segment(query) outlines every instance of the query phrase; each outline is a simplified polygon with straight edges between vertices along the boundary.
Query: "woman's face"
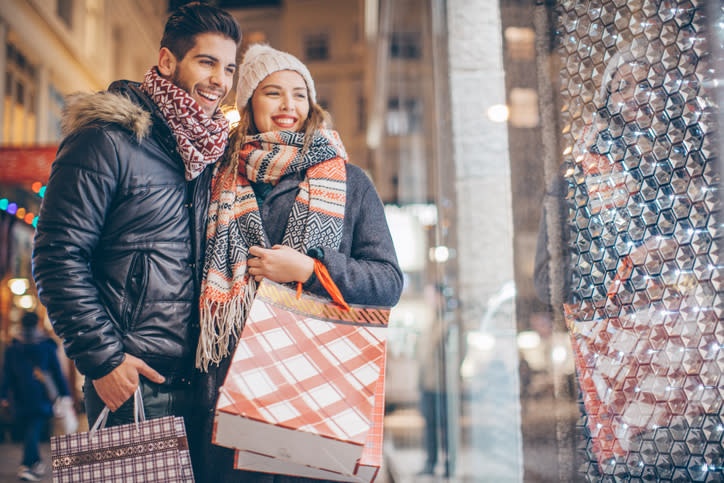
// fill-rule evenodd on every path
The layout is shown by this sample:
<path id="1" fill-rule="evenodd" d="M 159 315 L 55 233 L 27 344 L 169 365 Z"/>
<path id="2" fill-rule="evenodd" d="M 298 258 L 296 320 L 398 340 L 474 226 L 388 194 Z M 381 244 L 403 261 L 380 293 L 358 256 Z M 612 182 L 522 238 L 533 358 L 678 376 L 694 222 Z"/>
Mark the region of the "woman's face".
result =
<path id="1" fill-rule="evenodd" d="M 251 99 L 251 107 L 255 126 L 259 132 L 278 131 L 300 131 L 309 114 L 309 103 L 307 86 L 301 74 L 295 71 L 285 70 L 275 72 L 266 77 L 256 88 Z"/>

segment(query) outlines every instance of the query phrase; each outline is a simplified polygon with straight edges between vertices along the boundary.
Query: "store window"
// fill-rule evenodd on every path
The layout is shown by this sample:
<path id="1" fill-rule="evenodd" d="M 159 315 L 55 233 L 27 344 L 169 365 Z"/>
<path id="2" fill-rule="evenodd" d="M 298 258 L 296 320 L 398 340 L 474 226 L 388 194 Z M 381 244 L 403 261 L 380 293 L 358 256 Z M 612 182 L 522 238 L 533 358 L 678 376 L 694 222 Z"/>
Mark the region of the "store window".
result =
<path id="1" fill-rule="evenodd" d="M 36 139 L 36 128 L 37 90 L 36 69 L 20 51 L 13 44 L 7 44 L 6 90 L 4 99 L 2 143 L 9 145 L 25 145 L 34 143 Z"/>
<path id="2" fill-rule="evenodd" d="M 528 27 L 520 27 L 510 26 L 505 29 L 504 34 L 508 55 L 512 60 L 531 61 L 535 60 L 535 30 Z"/>
<path id="3" fill-rule="evenodd" d="M 711 77 L 721 77 L 710 51 L 717 45 L 714 30 L 722 13 L 699 1 L 644 2 L 618 7 L 615 2 L 601 2 L 594 11 L 582 12 L 570 1 L 559 5 L 560 108 L 564 156 L 562 160 L 565 226 L 559 246 L 567 265 L 566 286 L 550 286 L 566 302 L 563 307 L 575 355 L 582 406 L 581 432 L 585 442 L 580 455 L 582 476 L 589 480 L 647 478 L 695 481 L 722 480 L 722 342 L 717 334 L 722 331 L 720 243 L 721 227 L 716 113 L 717 95 Z"/>
<path id="4" fill-rule="evenodd" d="M 540 119 L 538 108 L 539 103 L 538 94 L 535 89 L 515 87 L 511 89 L 509 93 L 509 101 L 510 105 L 509 110 L 510 114 L 509 121 L 512 126 L 520 128 L 532 128 L 538 126 Z"/>
<path id="5" fill-rule="evenodd" d="M 329 49 L 329 35 L 326 33 L 315 33 L 306 35 L 303 40 L 305 59 L 308 61 L 321 61 L 328 60 L 330 56 Z"/>
<path id="6" fill-rule="evenodd" d="M 390 57 L 397 59 L 420 59 L 422 56 L 422 49 L 421 32 L 392 32 L 390 39 Z"/>
<path id="7" fill-rule="evenodd" d="M 413 97 L 407 98 L 392 97 L 388 99 L 386 117 L 386 129 L 388 134 L 395 136 L 406 135 L 411 133 L 420 132 L 422 128 L 422 120 L 423 104 L 421 100 Z"/>

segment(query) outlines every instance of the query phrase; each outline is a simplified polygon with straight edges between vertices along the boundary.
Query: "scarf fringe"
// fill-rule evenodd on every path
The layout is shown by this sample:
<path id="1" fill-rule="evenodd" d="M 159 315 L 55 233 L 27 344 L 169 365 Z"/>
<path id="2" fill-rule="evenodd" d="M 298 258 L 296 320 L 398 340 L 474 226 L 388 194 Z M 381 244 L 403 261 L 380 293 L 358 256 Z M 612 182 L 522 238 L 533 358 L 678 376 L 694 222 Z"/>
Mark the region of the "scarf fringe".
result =
<path id="1" fill-rule="evenodd" d="M 208 372 L 210 364 L 219 364 L 232 354 L 256 294 L 256 282 L 247 274 L 248 247 L 256 245 L 265 247 L 269 245 L 251 182 L 264 181 L 275 185 L 282 176 L 302 171 L 306 172 L 287 220 L 272 220 L 277 223 L 286 221 L 286 228 L 281 244 L 305 253 L 307 248 L 325 246 L 336 250 L 340 246 L 344 224 L 344 212 L 346 200 L 346 154 L 336 131 L 320 130 L 315 136 L 312 148 L 305 154 L 301 153 L 304 137 L 298 133 L 278 132 L 264 133 L 252 136 L 239 150 L 239 167 L 227 164 L 215 168 L 206 232 L 207 240 L 200 303 L 200 332 L 195 364 L 202 372 Z M 226 176 L 231 169 L 239 169 L 231 176 Z M 213 279 L 209 288 L 209 276 L 213 271 Z"/>
<path id="2" fill-rule="evenodd" d="M 257 284 L 254 280 L 250 279 L 243 293 L 236 295 L 223 305 L 206 298 L 202 298 L 200 312 L 200 331 L 195 364 L 197 369 L 203 372 L 208 372 L 209 365 L 213 364 L 218 365 L 225 357 L 230 356 L 233 346 L 242 332 L 248 311 L 255 297 Z"/>

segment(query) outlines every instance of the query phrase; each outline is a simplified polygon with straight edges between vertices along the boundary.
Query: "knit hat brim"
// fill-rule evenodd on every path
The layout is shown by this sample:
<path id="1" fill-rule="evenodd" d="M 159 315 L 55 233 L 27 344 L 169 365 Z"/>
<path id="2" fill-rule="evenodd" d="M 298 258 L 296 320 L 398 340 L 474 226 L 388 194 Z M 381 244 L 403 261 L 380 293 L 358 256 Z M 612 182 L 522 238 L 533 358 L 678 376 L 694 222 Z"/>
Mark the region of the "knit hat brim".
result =
<path id="1" fill-rule="evenodd" d="M 254 44 L 249 47 L 244 55 L 243 60 L 239 68 L 239 80 L 236 92 L 236 105 L 239 110 L 246 106 L 258 85 L 268 76 L 278 71 L 287 70 L 298 72 L 303 78 L 307 86 L 311 103 L 316 104 L 316 89 L 311 75 L 307 67 L 297 58 L 291 54 L 277 50 L 265 44 Z"/>

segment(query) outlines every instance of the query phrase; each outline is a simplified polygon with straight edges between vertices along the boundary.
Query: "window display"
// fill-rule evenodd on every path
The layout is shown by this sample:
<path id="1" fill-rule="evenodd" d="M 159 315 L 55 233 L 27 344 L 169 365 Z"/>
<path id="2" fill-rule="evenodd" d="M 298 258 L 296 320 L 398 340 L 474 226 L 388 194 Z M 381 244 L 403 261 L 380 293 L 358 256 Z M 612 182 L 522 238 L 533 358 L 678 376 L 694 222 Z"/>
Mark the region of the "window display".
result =
<path id="1" fill-rule="evenodd" d="M 576 361 L 583 416 L 582 471 L 588 481 L 599 481 L 601 477 L 706 481 L 722 477 L 722 387 L 720 379 L 723 357 L 722 295 L 723 269 L 719 245 L 722 232 L 718 167 L 716 163 L 714 67 L 710 56 L 713 18 L 704 1 L 563 1 L 559 7 L 560 98 L 565 196 L 568 209 L 570 285 L 565 312 Z"/>

